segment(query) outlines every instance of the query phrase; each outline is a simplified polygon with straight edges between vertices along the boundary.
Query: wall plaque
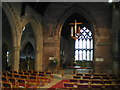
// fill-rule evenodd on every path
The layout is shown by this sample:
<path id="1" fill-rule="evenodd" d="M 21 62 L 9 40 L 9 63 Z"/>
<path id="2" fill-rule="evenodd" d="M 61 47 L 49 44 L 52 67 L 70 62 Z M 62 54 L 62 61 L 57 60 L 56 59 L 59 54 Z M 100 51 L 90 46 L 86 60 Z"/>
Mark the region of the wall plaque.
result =
<path id="1" fill-rule="evenodd" d="M 96 61 L 99 62 L 103 62 L 105 60 L 102 58 L 96 58 Z"/>

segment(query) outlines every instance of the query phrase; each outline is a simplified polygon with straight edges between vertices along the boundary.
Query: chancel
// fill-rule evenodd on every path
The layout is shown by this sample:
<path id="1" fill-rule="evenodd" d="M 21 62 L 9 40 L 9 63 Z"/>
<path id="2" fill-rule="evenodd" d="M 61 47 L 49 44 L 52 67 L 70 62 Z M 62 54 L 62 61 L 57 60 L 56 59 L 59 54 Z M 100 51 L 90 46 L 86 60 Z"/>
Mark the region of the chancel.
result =
<path id="1" fill-rule="evenodd" d="M 113 2 L 109 0 L 109 2 L 2 2 L 2 71 L 2 81 L 0 81 L 3 89 L 14 88 L 39 88 L 41 89 L 46 88 L 50 89 L 57 88 L 64 89 L 68 88 L 79 89 L 84 88 L 88 89 L 97 88 L 106 88 L 104 89 L 120 88 L 120 54 L 119 56 L 120 50 L 120 39 L 119 41 L 120 35 L 120 2 Z"/>

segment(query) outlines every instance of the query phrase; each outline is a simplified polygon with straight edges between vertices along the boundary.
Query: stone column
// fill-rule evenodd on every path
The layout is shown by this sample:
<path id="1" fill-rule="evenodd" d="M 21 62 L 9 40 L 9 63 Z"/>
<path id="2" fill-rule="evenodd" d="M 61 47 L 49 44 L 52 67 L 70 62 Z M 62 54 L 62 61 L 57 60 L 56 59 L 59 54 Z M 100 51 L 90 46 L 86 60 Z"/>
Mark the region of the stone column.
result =
<path id="1" fill-rule="evenodd" d="M 56 41 L 56 51 L 55 49 L 56 53 L 55 57 L 57 58 L 58 62 L 57 68 L 59 69 L 60 65 L 60 40 L 56 40 L 55 43 Z"/>
<path id="2" fill-rule="evenodd" d="M 13 47 L 12 50 L 12 70 L 14 71 L 18 71 L 19 69 L 19 63 L 20 57 L 19 59 L 20 55 L 20 47 Z"/>
<path id="3" fill-rule="evenodd" d="M 39 50 L 36 50 L 35 65 L 35 70 L 38 71 L 42 71 L 42 54 L 40 53 L 43 53 Z"/>
<path id="4" fill-rule="evenodd" d="M 118 27 L 119 25 L 118 30 L 118 54 L 120 54 L 120 2 L 119 0 L 118 10 L 118 14 L 119 14 L 118 19 L 119 23 L 118 21 Z M 118 65 L 119 69 L 118 67 L 119 72 L 118 72 L 120 75 L 120 55 L 118 55 Z"/>
<path id="5" fill-rule="evenodd" d="M 118 58 L 119 56 L 118 52 L 119 54 L 118 45 L 118 33 L 119 23 L 118 25 L 119 21 L 119 18 L 118 20 L 119 15 L 119 11 L 117 5 L 118 7 L 117 3 L 115 3 L 113 4 L 112 15 L 112 32 L 113 36 L 112 34 L 113 38 L 112 36 L 113 40 L 113 50 L 112 48 L 113 54 L 113 73 L 118 74 L 119 66 L 118 65 L 118 60 L 119 62 Z"/>

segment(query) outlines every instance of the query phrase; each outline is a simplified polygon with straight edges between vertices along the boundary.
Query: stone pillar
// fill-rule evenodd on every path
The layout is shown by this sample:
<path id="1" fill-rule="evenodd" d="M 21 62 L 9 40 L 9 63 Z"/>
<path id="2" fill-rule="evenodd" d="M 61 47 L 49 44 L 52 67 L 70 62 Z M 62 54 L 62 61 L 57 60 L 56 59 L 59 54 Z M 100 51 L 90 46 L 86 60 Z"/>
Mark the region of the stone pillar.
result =
<path id="1" fill-rule="evenodd" d="M 119 22 L 119 18 L 118 20 L 119 16 L 119 11 L 117 5 L 118 7 L 117 3 L 115 3 L 113 4 L 112 15 L 112 32 L 113 36 L 112 34 L 113 38 L 112 36 L 113 40 L 113 50 L 112 48 L 113 54 L 113 73 L 118 74 L 119 68 L 119 64 L 118 66 L 119 60 L 118 59 L 119 55 L 118 52 L 119 54 L 118 45 L 118 36 Z"/>
<path id="2" fill-rule="evenodd" d="M 120 2 L 119 0 L 119 6 L 118 13 L 119 11 L 119 15 L 118 19 L 119 17 L 118 22 L 119 20 L 118 27 L 119 25 L 118 33 L 118 37 L 119 41 L 118 39 L 119 47 L 118 45 L 119 49 L 119 53 L 117 54 L 120 54 Z M 119 66 L 118 71 L 119 69 L 119 75 L 120 73 L 120 55 L 119 56 L 119 63 L 118 68 Z"/>
<path id="3" fill-rule="evenodd" d="M 56 53 L 55 57 L 57 58 L 58 62 L 57 68 L 59 69 L 60 67 L 60 40 L 56 40 L 55 43 L 56 41 L 56 51 L 55 49 Z"/>
<path id="4" fill-rule="evenodd" d="M 12 70 L 14 71 L 18 71 L 19 69 L 19 63 L 20 57 L 19 59 L 20 55 L 20 47 L 13 47 L 12 50 Z"/>
<path id="5" fill-rule="evenodd" d="M 34 55 L 36 55 L 35 60 L 35 70 L 38 71 L 42 71 L 42 54 L 40 53 L 43 53 L 39 50 L 36 50 L 36 54 Z"/>

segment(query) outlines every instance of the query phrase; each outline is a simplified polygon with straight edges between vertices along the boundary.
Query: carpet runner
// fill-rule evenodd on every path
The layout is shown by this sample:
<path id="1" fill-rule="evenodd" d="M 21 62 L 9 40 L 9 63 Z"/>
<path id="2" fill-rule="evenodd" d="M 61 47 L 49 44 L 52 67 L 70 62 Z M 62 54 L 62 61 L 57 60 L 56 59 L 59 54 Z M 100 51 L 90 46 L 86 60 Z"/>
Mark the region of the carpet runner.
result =
<path id="1" fill-rule="evenodd" d="M 64 88 L 63 83 L 64 82 L 69 82 L 69 80 L 65 79 L 62 80 L 53 86 L 46 90 L 53 90 L 53 88 Z"/>

